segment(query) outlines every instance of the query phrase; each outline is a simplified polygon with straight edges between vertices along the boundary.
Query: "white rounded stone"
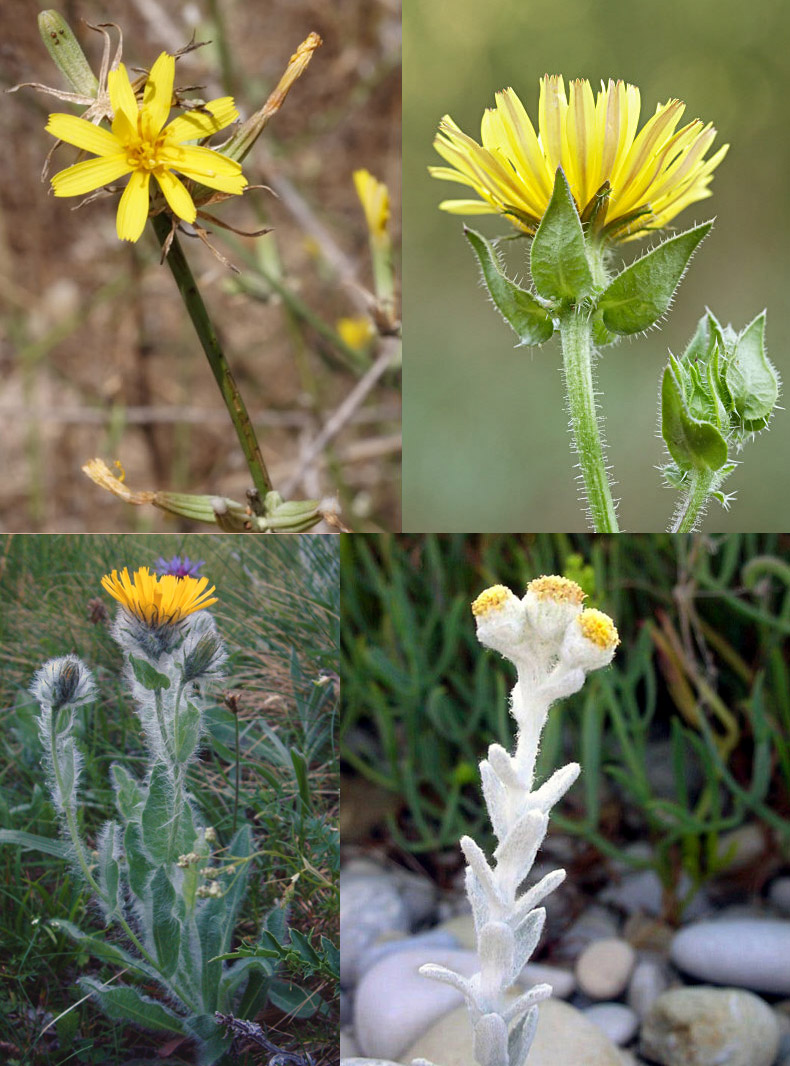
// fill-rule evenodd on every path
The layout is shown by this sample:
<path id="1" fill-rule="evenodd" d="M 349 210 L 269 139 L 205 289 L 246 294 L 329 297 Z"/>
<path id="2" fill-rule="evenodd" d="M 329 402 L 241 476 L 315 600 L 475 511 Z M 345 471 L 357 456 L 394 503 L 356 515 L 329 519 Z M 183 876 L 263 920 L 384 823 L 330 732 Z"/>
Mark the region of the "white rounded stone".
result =
<path id="1" fill-rule="evenodd" d="M 422 933 L 409 936 L 405 936 L 401 934 L 387 934 L 361 953 L 357 960 L 356 969 L 357 980 L 361 979 L 363 975 L 384 957 L 398 952 L 425 948 L 457 949 L 463 946 L 448 932 L 435 928 Z"/>
<path id="2" fill-rule="evenodd" d="M 418 971 L 420 966 L 429 962 L 447 967 L 468 977 L 479 970 L 479 960 L 475 952 L 445 949 L 430 946 L 396 953 L 379 961 L 364 976 L 358 985 L 354 1005 L 354 1031 L 356 1041 L 363 1055 L 398 1060 L 405 1048 L 412 1043 L 440 1017 L 463 1002 L 461 994 L 452 987 L 423 977 Z"/>
<path id="3" fill-rule="evenodd" d="M 779 995 L 790 995 L 790 920 L 733 919 L 698 923 L 680 930 L 673 939 L 670 952 L 672 961 L 681 969 L 699 979 Z"/>
<path id="4" fill-rule="evenodd" d="M 354 1058 L 359 1055 L 359 1050 L 353 1037 L 353 1033 L 347 1030 L 341 1029 L 340 1033 L 339 1050 L 341 1060 Z"/>
<path id="5" fill-rule="evenodd" d="M 738 989 L 721 989 L 701 986 L 672 989 L 661 995 L 644 1021 L 641 1030 L 641 1052 L 649 1058 L 665 1066 L 770 1066 L 777 1055 L 779 1044 L 779 1028 L 772 1011 L 764 1001 L 751 993 Z"/>
<path id="6" fill-rule="evenodd" d="M 616 998 L 625 990 L 636 961 L 636 954 L 629 943 L 619 938 L 608 938 L 591 943 L 577 959 L 575 971 L 579 987 L 585 994 L 594 999 L 606 1000 Z"/>
<path id="7" fill-rule="evenodd" d="M 656 1000 L 667 988 L 669 984 L 669 979 L 665 968 L 658 960 L 648 958 L 640 960 L 636 965 L 629 981 L 627 996 L 627 1003 L 636 1013 L 639 1018 L 644 1018 Z"/>
<path id="8" fill-rule="evenodd" d="M 623 1066 L 619 1051 L 600 1029 L 591 1022 L 578 1010 L 559 1000 L 550 999 L 540 1003 L 536 1035 L 528 1056 L 528 1066 Z M 414 1058 L 424 1058 L 444 1066 L 476 1066 L 468 1010 L 464 1005 L 443 1016 L 409 1048 L 402 1057 L 403 1063 L 409 1063 Z"/>
<path id="9" fill-rule="evenodd" d="M 340 912 L 341 968 L 341 984 L 345 987 L 352 987 L 358 979 L 358 965 L 361 955 L 385 932 L 407 932 L 409 928 L 409 915 L 396 887 L 386 875 L 375 876 L 353 876 L 349 878 L 341 878 Z"/>
<path id="10" fill-rule="evenodd" d="M 775 908 L 783 914 L 790 916 L 790 876 L 783 876 L 775 879 L 771 884 L 768 894 L 768 900 Z"/>
<path id="11" fill-rule="evenodd" d="M 340 1062 L 340 1066 L 401 1066 L 401 1064 L 391 1060 L 361 1057 L 350 1057 L 345 1059 L 341 1058 Z"/>
<path id="12" fill-rule="evenodd" d="M 613 1043 L 619 1046 L 627 1044 L 636 1034 L 639 1024 L 639 1019 L 636 1013 L 628 1007 L 618 1003 L 601 1003 L 588 1008 L 583 1012 L 585 1017 L 605 1033 Z"/>

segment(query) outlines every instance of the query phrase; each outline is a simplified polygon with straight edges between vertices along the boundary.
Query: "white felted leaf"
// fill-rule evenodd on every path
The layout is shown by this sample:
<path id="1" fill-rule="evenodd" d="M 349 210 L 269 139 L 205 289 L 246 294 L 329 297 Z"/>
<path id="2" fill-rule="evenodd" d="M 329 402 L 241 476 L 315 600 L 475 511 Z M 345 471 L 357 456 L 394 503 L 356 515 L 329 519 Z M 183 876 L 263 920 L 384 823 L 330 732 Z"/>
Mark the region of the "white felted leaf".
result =
<path id="1" fill-rule="evenodd" d="M 479 935 L 481 929 L 489 919 L 490 913 L 489 901 L 476 875 L 471 867 L 467 866 L 465 873 L 465 883 L 467 895 L 472 909 L 476 935 Z"/>
<path id="2" fill-rule="evenodd" d="M 511 913 L 514 926 L 518 926 L 525 916 L 544 898 L 563 882 L 566 876 L 565 870 L 559 869 L 549 873 L 523 894 L 517 901 Z"/>
<path id="3" fill-rule="evenodd" d="M 464 977 L 456 972 L 437 964 L 427 963 L 419 967 L 419 973 L 423 976 L 441 983 L 449 985 L 457 989 L 465 998 L 469 998 L 470 994 L 469 981 Z"/>
<path id="4" fill-rule="evenodd" d="M 509 754 L 501 745 L 494 743 L 489 746 L 488 761 L 495 773 L 507 788 L 520 790 L 525 787 L 519 777 L 514 759 Z"/>
<path id="5" fill-rule="evenodd" d="M 497 996 L 505 985 L 505 978 L 513 971 L 515 942 L 513 930 L 505 923 L 494 921 L 485 924 L 479 934 L 478 949 L 481 966 L 480 991 L 483 1002 Z M 490 1011 L 493 1002 L 487 1007 Z"/>
<path id="6" fill-rule="evenodd" d="M 537 908 L 528 914 L 520 924 L 514 930 L 514 943 L 512 971 L 508 974 L 508 987 L 513 984 L 532 955 L 540 939 L 545 922 L 546 912 L 544 908 Z"/>
<path id="7" fill-rule="evenodd" d="M 473 870 L 477 877 L 483 890 L 491 901 L 504 906 L 504 902 L 493 873 L 482 850 L 471 837 L 465 836 L 461 838 L 460 845 L 469 865 Z"/>
<path id="8" fill-rule="evenodd" d="M 539 1002 L 551 997 L 553 989 L 551 985 L 545 983 L 535 985 L 522 995 L 508 1004 L 502 1015 L 503 1019 L 508 1023 L 522 1018 L 534 1006 Z"/>
<path id="9" fill-rule="evenodd" d="M 508 1044 L 509 1061 L 514 1066 L 523 1066 L 527 1061 L 527 1057 L 533 1041 L 538 1021 L 538 1006 L 533 1006 L 530 1011 L 516 1022 L 510 1033 Z"/>
<path id="10" fill-rule="evenodd" d="M 530 870 L 534 862 L 535 856 L 544 838 L 548 824 L 548 816 L 539 810 L 530 809 L 520 816 L 508 833 L 505 839 L 499 844 L 494 853 L 498 868 L 506 870 L 514 891 Z"/>
<path id="11" fill-rule="evenodd" d="M 578 777 L 581 769 L 578 763 L 571 763 L 554 772 L 546 782 L 530 795 L 530 804 L 547 813 L 572 786 Z"/>
<path id="12" fill-rule="evenodd" d="M 477 1021 L 474 1027 L 474 1053 L 476 1061 L 480 1066 L 508 1066 L 508 1034 L 507 1025 L 499 1014 L 486 1014 Z"/>
<path id="13" fill-rule="evenodd" d="M 485 802 L 494 832 L 498 840 L 502 839 L 507 831 L 507 796 L 504 786 L 486 759 L 480 763 L 480 769 L 483 792 Z"/>

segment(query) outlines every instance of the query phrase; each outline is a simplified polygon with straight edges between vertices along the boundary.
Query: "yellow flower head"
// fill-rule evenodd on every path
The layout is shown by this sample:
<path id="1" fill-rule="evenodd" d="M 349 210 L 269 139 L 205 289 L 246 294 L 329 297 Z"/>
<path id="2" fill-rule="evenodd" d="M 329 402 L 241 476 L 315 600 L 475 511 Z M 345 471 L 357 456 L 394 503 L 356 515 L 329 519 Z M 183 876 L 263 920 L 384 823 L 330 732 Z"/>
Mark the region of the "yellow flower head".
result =
<path id="1" fill-rule="evenodd" d="M 386 235 L 390 212 L 389 195 L 386 185 L 378 180 L 365 169 L 359 169 L 353 172 L 353 177 L 357 193 L 365 214 L 368 229 L 372 239 L 381 240 Z"/>
<path id="2" fill-rule="evenodd" d="M 82 195 L 111 183 L 129 173 L 130 179 L 120 199 L 117 215 L 117 232 L 120 239 L 135 241 L 141 236 L 149 211 L 149 183 L 153 174 L 172 212 L 179 218 L 190 223 L 195 222 L 196 210 L 191 194 L 173 170 L 202 185 L 230 194 L 241 194 L 247 182 L 238 163 L 209 148 L 185 143 L 207 137 L 231 124 L 238 116 L 232 97 L 223 97 L 207 103 L 201 111 L 185 112 L 165 125 L 171 108 L 175 68 L 175 57 L 163 52 L 151 68 L 139 105 L 123 63 L 108 75 L 108 88 L 113 111 L 112 132 L 73 115 L 51 114 L 46 128 L 53 136 L 99 157 L 72 165 L 51 178 L 55 196 Z"/>
<path id="3" fill-rule="evenodd" d="M 345 317 L 338 320 L 336 324 L 337 332 L 345 344 L 356 351 L 365 351 L 375 334 L 375 329 L 369 317 L 365 316 L 357 317 Z"/>
<path id="4" fill-rule="evenodd" d="M 615 649 L 619 644 L 619 635 L 612 619 L 606 614 L 594 608 L 590 608 L 582 611 L 578 618 L 578 624 L 584 637 L 599 648 L 606 651 Z"/>
<path id="5" fill-rule="evenodd" d="M 194 612 L 218 602 L 211 595 L 215 588 L 206 589 L 208 578 L 177 577 L 173 575 L 158 576 L 150 573 L 146 566 L 135 571 L 131 579 L 127 567 L 119 573 L 115 570 L 101 579 L 102 587 L 121 604 L 124 609 L 150 627 L 176 624 Z"/>
<path id="6" fill-rule="evenodd" d="M 486 110 L 482 120 L 480 144 L 463 132 L 448 115 L 443 118 L 433 146 L 451 166 L 429 167 L 432 176 L 469 186 L 480 199 L 442 201 L 440 209 L 457 214 L 504 214 L 521 231 L 534 235 L 551 198 L 557 167 L 562 167 L 583 222 L 594 218 L 595 227 L 607 240 L 632 240 L 665 225 L 691 203 L 712 195 L 707 187 L 728 146 L 724 145 L 710 159 L 703 159 L 717 132 L 697 119 L 675 131 L 686 106 L 676 98 L 660 105 L 637 134 L 641 98 L 637 87 L 609 79 L 595 98 L 588 80 L 573 80 L 567 97 L 562 77 L 545 75 L 540 84 L 539 125 L 537 134 L 522 102 L 511 88 L 496 93 L 496 108 Z"/>
<path id="7" fill-rule="evenodd" d="M 499 611 L 507 604 L 515 599 L 513 592 L 503 585 L 495 585 L 483 591 L 473 602 L 471 606 L 472 613 L 476 617 L 483 618 L 495 611 Z"/>
<path id="8" fill-rule="evenodd" d="M 546 600 L 558 603 L 565 603 L 580 607 L 586 595 L 579 585 L 570 579 L 561 576 L 553 575 L 548 576 L 544 575 L 531 581 L 527 587 L 527 591 L 531 593 L 539 600 Z"/>

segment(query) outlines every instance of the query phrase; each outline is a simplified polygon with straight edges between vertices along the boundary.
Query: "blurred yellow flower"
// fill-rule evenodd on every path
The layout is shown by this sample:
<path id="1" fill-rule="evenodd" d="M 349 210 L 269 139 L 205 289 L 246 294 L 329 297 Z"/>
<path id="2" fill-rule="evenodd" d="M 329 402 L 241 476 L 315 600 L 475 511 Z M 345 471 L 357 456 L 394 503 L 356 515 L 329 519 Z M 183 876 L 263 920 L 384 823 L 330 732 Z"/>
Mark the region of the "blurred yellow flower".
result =
<path id="1" fill-rule="evenodd" d="M 357 351 L 361 351 L 365 349 L 375 334 L 375 329 L 370 319 L 364 315 L 358 317 L 342 318 L 335 323 L 338 334 L 347 346 Z"/>
<path id="2" fill-rule="evenodd" d="M 51 114 L 46 130 L 63 141 L 95 154 L 98 158 L 78 163 L 55 175 L 51 182 L 56 196 L 82 195 L 130 174 L 130 179 L 120 199 L 117 215 L 117 232 L 120 239 L 135 241 L 141 236 L 149 211 L 149 183 L 153 173 L 172 212 L 179 218 L 191 224 L 196 219 L 196 208 L 191 195 L 174 170 L 203 185 L 230 194 L 241 194 L 247 182 L 238 163 L 209 148 L 185 143 L 206 137 L 226 127 L 236 119 L 238 113 L 231 97 L 220 98 L 205 104 L 202 110 L 186 112 L 165 125 L 171 108 L 175 68 L 175 57 L 163 52 L 151 68 L 139 106 L 123 63 L 108 75 L 108 89 L 114 115 L 111 132 L 73 115 Z"/>
<path id="3" fill-rule="evenodd" d="M 162 576 L 151 574 L 147 567 L 141 567 L 130 577 L 128 568 L 104 576 L 101 581 L 102 587 L 121 604 L 122 608 L 149 626 L 174 625 L 190 614 L 216 603 L 216 598 L 210 598 L 215 586 L 207 590 L 208 578 L 178 577 L 170 574 Z"/>
<path id="4" fill-rule="evenodd" d="M 380 240 L 386 235 L 390 212 L 389 195 L 386 185 L 375 178 L 365 169 L 359 169 L 353 172 L 353 177 L 358 197 L 362 205 L 371 239 Z"/>
<path id="5" fill-rule="evenodd" d="M 707 187 L 728 146 L 724 145 L 710 159 L 703 159 L 717 132 L 697 119 L 675 131 L 686 105 L 674 98 L 659 106 L 638 134 L 640 95 L 637 87 L 610 79 L 595 98 L 588 80 L 573 80 L 567 97 L 562 76 L 545 76 L 540 83 L 538 135 L 518 95 L 510 88 L 496 94 L 496 108 L 486 110 L 481 123 L 481 145 L 463 132 L 448 115 L 443 118 L 433 145 L 450 166 L 429 167 L 433 177 L 469 186 L 481 199 L 443 200 L 440 209 L 457 214 L 504 214 L 521 231 L 534 234 L 550 200 L 558 166 L 562 167 L 583 222 L 593 219 L 595 232 L 608 240 L 631 240 L 665 225 L 691 203 L 712 195 Z"/>

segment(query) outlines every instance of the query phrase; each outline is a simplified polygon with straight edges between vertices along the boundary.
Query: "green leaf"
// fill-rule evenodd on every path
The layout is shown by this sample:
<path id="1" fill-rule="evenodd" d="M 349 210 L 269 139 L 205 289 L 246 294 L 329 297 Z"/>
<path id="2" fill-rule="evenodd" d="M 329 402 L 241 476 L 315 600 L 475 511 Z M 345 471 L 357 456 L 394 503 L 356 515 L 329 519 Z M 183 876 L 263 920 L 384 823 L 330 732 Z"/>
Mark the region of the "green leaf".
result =
<path id="1" fill-rule="evenodd" d="M 779 390 L 777 373 L 766 355 L 764 343 L 766 312 L 762 311 L 739 335 L 732 358 L 726 367 L 726 383 L 732 397 L 737 414 L 746 422 L 755 422 L 768 419 L 776 404 Z"/>
<path id="2" fill-rule="evenodd" d="M 144 848 L 141 829 L 139 824 L 131 821 L 127 826 L 124 836 L 124 847 L 128 871 L 129 885 L 132 891 L 139 899 L 143 899 L 147 894 L 148 881 L 154 868 Z"/>
<path id="3" fill-rule="evenodd" d="M 157 955 L 164 976 L 169 977 L 174 973 L 178 965 L 181 937 L 180 923 L 174 914 L 175 902 L 175 891 L 164 869 L 160 867 L 155 873 L 150 885 L 153 925 L 153 937 Z"/>
<path id="4" fill-rule="evenodd" d="M 671 367 L 666 367 L 663 378 L 661 400 L 662 435 L 670 454 L 681 469 L 686 470 L 692 468 L 716 471 L 726 463 L 728 455 L 726 442 L 717 428 L 710 423 L 694 419 L 686 409 L 679 384 Z"/>
<path id="5" fill-rule="evenodd" d="M 583 229 L 567 180 L 561 168 L 558 167 L 552 197 L 532 243 L 530 259 L 532 278 L 538 293 L 545 298 L 560 300 L 579 300 L 592 290 L 593 280 L 586 254 Z"/>
<path id="6" fill-rule="evenodd" d="M 603 324 L 612 332 L 626 335 L 640 332 L 655 324 L 668 310 L 674 293 L 696 248 L 713 226 L 710 222 L 693 228 L 675 237 L 670 238 L 626 268 L 611 282 L 598 301 L 598 306 L 603 312 Z"/>
<path id="7" fill-rule="evenodd" d="M 231 1035 L 225 1035 L 225 1029 L 217 1022 L 212 1013 L 190 1017 L 186 1022 L 186 1027 L 189 1033 L 195 1038 L 197 1045 L 197 1051 L 196 1060 L 197 1066 L 213 1066 L 229 1049 L 232 1039 Z"/>
<path id="8" fill-rule="evenodd" d="M 0 844 L 16 845 L 25 849 L 37 850 L 64 859 L 68 858 L 69 849 L 65 843 L 55 839 L 47 838 L 23 831 L 8 829 L 0 829 Z"/>
<path id="9" fill-rule="evenodd" d="M 51 928 L 64 932 L 82 948 L 99 960 L 111 963 L 121 968 L 133 969 L 148 977 L 156 977 L 156 972 L 144 962 L 135 958 L 118 945 L 103 939 L 99 939 L 84 932 L 71 922 L 63 919 L 57 919 L 50 922 Z"/>
<path id="10" fill-rule="evenodd" d="M 504 275 L 501 269 L 493 247 L 482 235 L 465 226 L 464 232 L 478 259 L 487 288 L 494 304 L 519 337 L 519 345 L 539 345 L 550 338 L 554 330 L 552 315 L 527 291 L 522 289 Z"/>
<path id="11" fill-rule="evenodd" d="M 113 854 L 116 842 L 117 826 L 115 822 L 108 822 L 104 826 L 99 838 L 98 847 L 98 882 L 107 898 L 110 915 L 119 911 L 119 894 L 120 880 L 119 865 Z"/>
<path id="12" fill-rule="evenodd" d="M 130 654 L 129 659 L 136 680 L 146 689 L 153 692 L 165 690 L 170 687 L 170 679 L 166 676 L 160 673 L 146 660 L 138 658 Z"/>
<path id="13" fill-rule="evenodd" d="M 105 988 L 100 982 L 88 977 L 79 978 L 79 985 L 89 993 L 109 1018 L 133 1023 L 145 1029 L 184 1034 L 184 1020 L 160 1003 L 142 994 L 131 986 L 113 985 Z"/>
<path id="14" fill-rule="evenodd" d="M 181 711 L 175 724 L 175 752 L 176 760 L 182 764 L 188 761 L 197 747 L 200 734 L 201 718 L 201 711 L 191 703 L 187 702 L 186 709 Z"/>
<path id="15" fill-rule="evenodd" d="M 217 955 L 223 948 L 223 916 L 210 906 L 204 906 L 198 915 L 197 923 L 200 937 L 203 969 L 202 974 L 202 982 L 204 1005 L 206 1009 L 212 1011 L 217 1009 L 217 997 L 222 971 L 221 961 L 217 961 Z"/>
<path id="16" fill-rule="evenodd" d="M 173 814 L 171 802 L 172 786 L 169 773 L 164 763 L 156 762 L 152 770 L 148 793 L 142 813 L 142 839 L 145 849 L 156 864 L 165 863 L 169 857 L 170 835 L 170 820 Z"/>
<path id="17" fill-rule="evenodd" d="M 138 783 L 132 775 L 119 763 L 113 763 L 110 768 L 110 775 L 115 792 L 117 809 L 124 821 L 137 820 L 139 816 L 144 797 Z"/>
<path id="18" fill-rule="evenodd" d="M 269 989 L 269 999 L 277 1007 L 294 1018 L 301 1019 L 312 1017 L 323 1004 L 323 1000 L 317 993 L 306 990 L 295 984 L 275 978 L 271 983 Z"/>

